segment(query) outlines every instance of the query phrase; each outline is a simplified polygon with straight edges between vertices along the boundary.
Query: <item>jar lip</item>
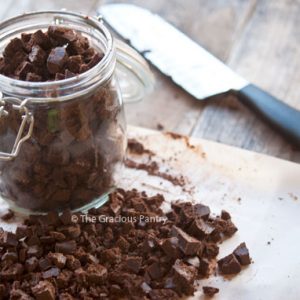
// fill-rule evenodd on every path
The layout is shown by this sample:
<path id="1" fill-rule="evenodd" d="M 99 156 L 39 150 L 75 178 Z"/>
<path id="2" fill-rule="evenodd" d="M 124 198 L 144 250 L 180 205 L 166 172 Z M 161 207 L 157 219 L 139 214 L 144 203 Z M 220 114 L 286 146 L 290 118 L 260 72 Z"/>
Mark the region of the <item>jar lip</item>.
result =
<path id="1" fill-rule="evenodd" d="M 11 85 L 20 87 L 25 88 L 46 88 L 50 89 L 52 87 L 57 89 L 59 85 L 64 85 L 69 84 L 76 83 L 81 80 L 96 72 L 100 72 L 106 68 L 111 62 L 114 57 L 114 47 L 113 38 L 110 32 L 101 20 L 99 20 L 95 17 L 91 17 L 80 13 L 67 11 L 53 10 L 49 10 L 45 11 L 39 11 L 20 14 L 14 17 L 7 19 L 0 23 L 0 31 L 4 29 L 8 26 L 19 20 L 24 19 L 28 17 L 41 15 L 46 14 L 56 14 L 74 17 L 77 17 L 83 19 L 90 25 L 97 29 L 100 29 L 103 33 L 107 43 L 107 48 L 102 59 L 94 66 L 90 69 L 84 72 L 73 77 L 56 81 L 37 82 L 25 81 L 16 79 L 0 74 L 0 85 L 5 82 L 5 85 Z"/>

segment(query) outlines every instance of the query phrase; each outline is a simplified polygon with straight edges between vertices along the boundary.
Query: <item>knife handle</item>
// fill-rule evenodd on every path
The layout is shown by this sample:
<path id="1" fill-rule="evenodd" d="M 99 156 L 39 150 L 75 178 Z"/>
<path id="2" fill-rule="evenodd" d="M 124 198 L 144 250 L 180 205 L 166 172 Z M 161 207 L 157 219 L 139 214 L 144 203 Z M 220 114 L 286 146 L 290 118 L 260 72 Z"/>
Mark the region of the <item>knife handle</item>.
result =
<path id="1" fill-rule="evenodd" d="M 300 111 L 295 109 L 279 100 L 273 96 L 256 86 L 251 83 L 237 92 L 241 102 L 261 115 L 269 124 L 273 126 L 279 131 L 283 134 L 283 136 L 299 147 L 300 147 Z"/>

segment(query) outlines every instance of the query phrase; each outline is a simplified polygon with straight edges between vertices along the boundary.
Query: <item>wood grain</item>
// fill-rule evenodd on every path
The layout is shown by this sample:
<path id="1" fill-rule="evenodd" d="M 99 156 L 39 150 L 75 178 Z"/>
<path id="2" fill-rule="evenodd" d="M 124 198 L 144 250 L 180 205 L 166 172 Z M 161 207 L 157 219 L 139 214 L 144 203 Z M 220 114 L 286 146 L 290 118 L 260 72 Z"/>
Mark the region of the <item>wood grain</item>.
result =
<path id="1" fill-rule="evenodd" d="M 211 1 L 207 0 L 174 0 L 170 1 L 150 0 L 87 0 L 83 1 L 63 0 L 46 0 L 42 1 L 26 0 L 18 1 L 6 0 L 0 8 L 0 18 L 6 18 L 27 11 L 65 8 L 69 10 L 78 11 L 94 16 L 98 7 L 104 3 L 121 2 L 132 3 L 145 7 L 162 16 L 226 63 L 243 76 L 296 107 L 300 108 L 299 96 L 300 88 L 299 82 L 300 48 L 299 22 L 300 18 L 300 1 L 292 0 L 271 1 L 263 0 L 234 0 L 230 1 L 222 0 Z M 238 100 L 230 95 L 216 99 L 203 102 L 197 101 L 171 82 L 168 78 L 153 69 L 157 80 L 155 91 L 140 103 L 126 105 L 125 109 L 128 123 L 156 129 L 158 124 L 162 124 L 167 131 L 173 130 L 180 133 L 209 139 L 236 146 L 300 162 L 300 152 L 296 151 L 275 132 L 258 119 L 255 115 L 239 104 Z"/>

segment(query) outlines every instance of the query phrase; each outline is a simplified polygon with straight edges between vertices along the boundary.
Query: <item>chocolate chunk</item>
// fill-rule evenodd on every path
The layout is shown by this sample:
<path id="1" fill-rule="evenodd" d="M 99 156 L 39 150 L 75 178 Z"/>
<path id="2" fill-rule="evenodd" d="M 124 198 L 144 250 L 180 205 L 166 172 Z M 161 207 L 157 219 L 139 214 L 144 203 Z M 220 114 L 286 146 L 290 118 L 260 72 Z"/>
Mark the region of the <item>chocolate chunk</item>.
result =
<path id="1" fill-rule="evenodd" d="M 219 269 L 221 272 L 222 273 L 226 275 L 229 274 L 236 274 L 240 272 L 241 270 L 241 266 L 239 262 L 236 257 L 232 254 L 229 255 L 219 260 L 218 263 Z"/>
<path id="2" fill-rule="evenodd" d="M 149 274 L 152 279 L 156 280 L 161 278 L 165 275 L 166 271 L 166 270 L 162 264 L 158 262 L 153 262 L 151 265 L 146 268 L 147 273 Z"/>
<path id="3" fill-rule="evenodd" d="M 55 286 L 54 288 L 53 284 L 48 281 L 40 281 L 36 286 L 32 287 L 32 292 L 34 296 L 35 296 L 37 300 L 55 300 L 56 295 L 55 290 Z"/>
<path id="4" fill-rule="evenodd" d="M 194 286 L 193 284 L 197 274 L 197 271 L 195 267 L 186 265 L 185 263 L 178 259 L 179 260 L 176 260 L 172 268 L 174 273 L 173 279 L 176 286 L 175 288 L 177 292 L 181 295 L 183 294 L 187 294 L 188 295 L 193 294 L 194 290 Z"/>
<path id="5" fill-rule="evenodd" d="M 210 208 L 208 206 L 201 204 L 196 204 L 194 207 L 195 214 L 196 216 L 201 218 L 205 220 L 207 220 L 210 214 Z"/>
<path id="6" fill-rule="evenodd" d="M 128 257 L 125 259 L 125 263 L 124 265 L 126 270 L 130 272 L 135 273 L 137 274 L 140 270 L 142 262 L 142 258 L 141 257 L 133 256 L 132 257 Z"/>
<path id="7" fill-rule="evenodd" d="M 226 226 L 223 232 L 225 236 L 230 237 L 235 233 L 239 230 L 238 229 L 231 221 L 232 220 L 229 220 L 226 222 Z"/>
<path id="8" fill-rule="evenodd" d="M 224 220 L 230 220 L 231 219 L 231 215 L 225 210 L 222 210 L 221 213 L 221 218 Z"/>
<path id="9" fill-rule="evenodd" d="M 65 70 L 65 74 L 64 74 L 66 79 L 69 78 L 76 76 L 76 74 L 67 69 Z"/>
<path id="10" fill-rule="evenodd" d="M 181 251 L 186 255 L 195 255 L 203 250 L 203 246 L 201 242 L 198 240 L 192 237 L 179 228 L 173 225 L 172 230 L 172 236 L 178 238 L 178 245 Z"/>
<path id="11" fill-rule="evenodd" d="M 170 237 L 172 238 L 168 238 L 163 241 L 161 247 L 165 253 L 167 255 L 173 258 L 177 258 L 181 257 L 181 255 L 179 249 L 178 238 L 176 237 Z"/>
<path id="12" fill-rule="evenodd" d="M 49 253 L 48 256 L 52 262 L 55 266 L 61 269 L 65 266 L 67 260 L 66 256 L 65 256 L 61 253 Z"/>
<path id="13" fill-rule="evenodd" d="M 28 81 L 34 82 L 38 82 L 42 81 L 42 77 L 41 76 L 34 73 L 29 72 L 29 73 L 26 74 L 26 76 L 25 80 Z"/>
<path id="14" fill-rule="evenodd" d="M 244 266 L 244 265 L 248 265 L 252 262 L 251 261 L 249 254 L 249 251 L 245 243 L 243 241 L 233 252 L 233 253 L 238 260 L 240 264 Z"/>
<path id="15" fill-rule="evenodd" d="M 46 271 L 42 272 L 42 275 L 44 279 L 47 279 L 52 277 L 56 277 L 58 276 L 60 272 L 59 268 L 53 267 L 51 268 Z"/>
<path id="16" fill-rule="evenodd" d="M 47 62 L 47 68 L 50 74 L 54 74 L 59 73 L 62 69 L 64 65 L 67 61 L 68 59 L 68 55 L 65 48 L 63 47 L 58 47 L 53 49 L 52 49 L 48 57 Z"/>
<path id="17" fill-rule="evenodd" d="M 31 39 L 30 40 L 26 46 L 28 52 L 30 52 L 32 48 L 34 45 L 38 45 L 42 47 L 45 50 L 47 50 L 51 48 L 51 43 L 49 38 L 42 30 L 38 30 L 31 35 Z"/>
<path id="18" fill-rule="evenodd" d="M 64 254 L 70 254 L 74 253 L 77 247 L 76 242 L 73 240 L 69 240 L 71 241 L 57 242 L 55 245 L 55 250 L 56 252 L 60 252 Z"/>
<path id="19" fill-rule="evenodd" d="M 13 38 L 5 48 L 3 54 L 4 57 L 13 57 L 15 54 L 16 53 L 20 51 L 23 51 L 24 45 L 21 39 L 19 38 Z"/>
<path id="20" fill-rule="evenodd" d="M 21 79 L 25 79 L 28 73 L 31 73 L 33 70 L 33 65 L 30 63 L 26 61 L 23 62 L 19 65 L 15 71 L 15 75 L 17 76 Z"/>
<path id="21" fill-rule="evenodd" d="M 8 261 L 13 263 L 18 261 L 18 254 L 16 252 L 12 251 L 10 251 L 8 250 L 7 252 L 2 255 L 1 260 L 7 262 L 8 262 Z"/>
<path id="22" fill-rule="evenodd" d="M 202 240 L 212 234 L 215 230 L 215 228 L 211 226 L 212 225 L 206 223 L 201 219 L 195 219 L 189 227 L 187 231 L 192 235 L 197 238 L 197 239 Z"/>
<path id="23" fill-rule="evenodd" d="M 219 248 L 216 244 L 212 243 L 206 243 L 204 249 L 204 256 L 211 259 L 211 258 L 215 258 L 217 256 L 219 252 Z"/>
<path id="24" fill-rule="evenodd" d="M 39 264 L 39 260 L 35 257 L 30 257 L 32 258 L 28 258 L 25 262 L 25 269 L 29 272 L 33 272 L 37 268 Z"/>
<path id="25" fill-rule="evenodd" d="M 209 261 L 207 259 L 203 258 L 200 259 L 199 273 L 203 276 L 208 276 L 209 274 Z"/>
<path id="26" fill-rule="evenodd" d="M 31 50 L 28 57 L 30 62 L 34 64 L 39 66 L 43 65 L 46 59 L 46 53 L 40 46 L 36 45 L 34 45 Z"/>
<path id="27" fill-rule="evenodd" d="M 82 57 L 79 55 L 75 55 L 73 56 L 69 56 L 67 63 L 67 67 L 71 72 L 75 73 L 79 73 L 80 71 L 80 67 L 83 62 L 82 61 Z"/>
<path id="28" fill-rule="evenodd" d="M 202 289 L 204 294 L 210 297 L 213 297 L 215 294 L 219 292 L 219 289 L 214 287 L 208 286 L 203 286 Z"/>
<path id="29" fill-rule="evenodd" d="M 107 249 L 102 252 L 102 257 L 104 261 L 106 261 L 111 264 L 119 263 L 121 260 L 121 254 L 120 249 L 115 247 L 116 248 Z"/>
<path id="30" fill-rule="evenodd" d="M 0 232 L 0 246 L 4 246 L 8 247 L 9 246 L 14 247 L 18 245 L 18 241 L 16 235 L 14 233 L 8 232 L 4 232 L 2 235 Z"/>
<path id="31" fill-rule="evenodd" d="M 99 264 L 95 265 L 90 265 L 87 267 L 86 274 L 87 281 L 92 284 L 97 284 L 101 283 L 105 281 L 107 277 L 107 269 L 103 266 Z"/>
<path id="32" fill-rule="evenodd" d="M 34 245 L 29 247 L 28 246 L 27 252 L 27 256 L 30 257 L 35 257 L 40 258 L 42 256 L 43 252 L 43 248 L 38 245 Z"/>
<path id="33" fill-rule="evenodd" d="M 39 261 L 39 266 L 40 270 L 44 271 L 50 269 L 52 267 L 52 263 L 51 263 L 50 259 L 46 258 L 41 258 Z"/>
<path id="34" fill-rule="evenodd" d="M 23 273 L 24 269 L 24 267 L 19 263 L 15 263 L 17 264 L 10 265 L 6 267 L 2 268 L 1 267 L 0 274 L 0 278 L 4 281 L 17 280 L 22 273 Z"/>
<path id="35" fill-rule="evenodd" d="M 69 42 L 75 41 L 77 38 L 76 34 L 74 31 L 74 30 L 64 27 L 58 26 L 49 26 L 48 30 L 48 34 L 52 39 L 56 41 L 61 45 L 63 45 Z"/>

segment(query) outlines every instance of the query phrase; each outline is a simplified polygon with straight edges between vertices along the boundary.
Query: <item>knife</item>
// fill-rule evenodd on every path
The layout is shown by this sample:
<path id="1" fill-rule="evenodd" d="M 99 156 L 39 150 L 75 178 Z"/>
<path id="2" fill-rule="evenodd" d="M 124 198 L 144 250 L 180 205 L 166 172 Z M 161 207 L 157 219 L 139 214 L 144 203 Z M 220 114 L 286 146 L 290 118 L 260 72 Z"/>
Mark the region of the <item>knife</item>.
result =
<path id="1" fill-rule="evenodd" d="M 172 78 L 175 83 L 180 86 L 197 99 L 200 100 L 206 99 L 216 95 L 228 92 L 232 92 L 236 94 L 242 103 L 253 109 L 270 124 L 281 132 L 285 138 L 287 138 L 300 148 L 300 111 L 296 110 L 260 88 L 241 77 L 233 71 L 222 62 L 163 19 L 147 10 L 131 4 L 109 4 L 101 7 L 99 13 L 107 24 L 121 36 L 130 42 L 130 44 L 163 73 Z"/>

